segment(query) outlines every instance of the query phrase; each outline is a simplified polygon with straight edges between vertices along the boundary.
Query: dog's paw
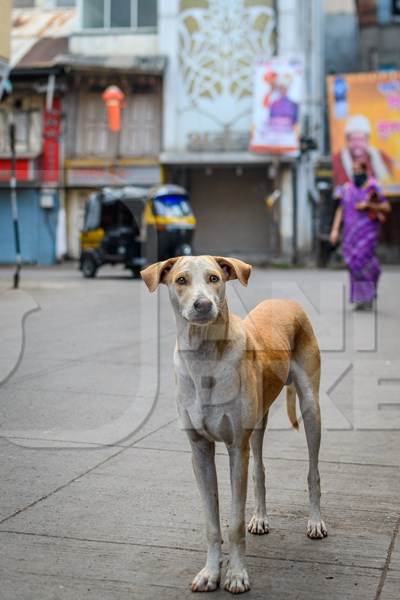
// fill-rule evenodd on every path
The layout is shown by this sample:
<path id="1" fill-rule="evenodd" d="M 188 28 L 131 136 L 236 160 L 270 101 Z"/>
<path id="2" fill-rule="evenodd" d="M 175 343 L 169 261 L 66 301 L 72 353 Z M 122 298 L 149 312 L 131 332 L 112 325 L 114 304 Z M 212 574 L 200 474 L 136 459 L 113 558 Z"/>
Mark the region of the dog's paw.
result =
<path id="1" fill-rule="evenodd" d="M 260 535 L 269 533 L 269 525 L 267 517 L 258 517 L 254 515 L 249 522 L 247 527 L 249 532 L 253 534 Z"/>
<path id="2" fill-rule="evenodd" d="M 219 585 L 220 581 L 220 572 L 213 571 L 207 567 L 204 567 L 196 576 L 193 580 L 191 584 L 191 588 L 192 592 L 210 592 L 216 590 Z"/>
<path id="3" fill-rule="evenodd" d="M 312 539 L 321 539 L 327 537 L 328 533 L 324 521 L 320 520 L 319 521 L 310 519 L 307 526 L 307 536 Z"/>
<path id="4" fill-rule="evenodd" d="M 224 585 L 224 589 L 234 594 L 242 593 L 250 590 L 250 586 L 249 579 L 247 572 L 245 568 L 237 569 L 233 569 L 229 568 L 227 572 L 225 581 Z"/>

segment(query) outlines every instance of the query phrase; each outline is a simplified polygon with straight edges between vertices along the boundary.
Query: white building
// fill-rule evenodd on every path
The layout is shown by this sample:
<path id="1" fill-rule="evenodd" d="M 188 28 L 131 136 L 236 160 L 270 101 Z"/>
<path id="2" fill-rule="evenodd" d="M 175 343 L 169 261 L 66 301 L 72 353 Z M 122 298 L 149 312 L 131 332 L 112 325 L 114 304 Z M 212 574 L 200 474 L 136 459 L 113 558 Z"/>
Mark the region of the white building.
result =
<path id="1" fill-rule="evenodd" d="M 311 199 L 314 194 L 313 157 L 307 156 L 297 160 L 250 154 L 248 148 L 252 103 L 252 89 L 254 62 L 257 57 L 268 58 L 275 54 L 286 56 L 303 56 L 306 64 L 306 93 L 302 114 L 303 134 L 320 142 L 322 138 L 321 100 L 323 87 L 320 29 L 321 5 L 317 0 L 253 0 L 159 0 L 158 24 L 160 53 L 167 56 L 163 98 L 163 149 L 160 160 L 166 168 L 167 177 L 188 187 L 198 221 L 196 248 L 198 252 L 235 254 L 254 261 L 291 258 L 296 247 L 300 253 L 307 253 L 312 243 L 312 220 Z M 270 206 L 265 201 L 276 188 L 281 190 L 280 199 Z"/>

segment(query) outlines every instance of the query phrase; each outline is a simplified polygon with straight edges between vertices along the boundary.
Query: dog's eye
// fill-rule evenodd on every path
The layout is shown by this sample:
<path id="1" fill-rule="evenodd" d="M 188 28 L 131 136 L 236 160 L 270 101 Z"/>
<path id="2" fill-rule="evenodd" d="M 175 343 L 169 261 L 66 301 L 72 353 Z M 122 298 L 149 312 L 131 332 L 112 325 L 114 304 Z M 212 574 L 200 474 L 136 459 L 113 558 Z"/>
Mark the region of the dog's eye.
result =
<path id="1" fill-rule="evenodd" d="M 209 281 L 212 283 L 215 283 L 219 281 L 220 280 L 218 276 L 216 275 L 210 275 Z"/>
<path id="2" fill-rule="evenodd" d="M 176 279 L 176 283 L 179 285 L 185 285 L 186 283 L 186 278 L 182 276 L 181 276 Z"/>

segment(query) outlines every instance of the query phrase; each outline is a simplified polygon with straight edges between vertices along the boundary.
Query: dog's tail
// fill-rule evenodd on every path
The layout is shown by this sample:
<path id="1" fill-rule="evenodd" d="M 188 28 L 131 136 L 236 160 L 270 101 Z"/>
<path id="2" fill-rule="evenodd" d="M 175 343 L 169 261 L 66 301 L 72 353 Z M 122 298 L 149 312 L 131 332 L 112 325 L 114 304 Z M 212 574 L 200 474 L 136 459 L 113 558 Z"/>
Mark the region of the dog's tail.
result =
<path id="1" fill-rule="evenodd" d="M 299 429 L 299 423 L 296 412 L 296 391 L 295 387 L 293 383 L 292 383 L 286 387 L 286 404 L 288 417 L 290 422 L 293 427 L 297 430 Z"/>

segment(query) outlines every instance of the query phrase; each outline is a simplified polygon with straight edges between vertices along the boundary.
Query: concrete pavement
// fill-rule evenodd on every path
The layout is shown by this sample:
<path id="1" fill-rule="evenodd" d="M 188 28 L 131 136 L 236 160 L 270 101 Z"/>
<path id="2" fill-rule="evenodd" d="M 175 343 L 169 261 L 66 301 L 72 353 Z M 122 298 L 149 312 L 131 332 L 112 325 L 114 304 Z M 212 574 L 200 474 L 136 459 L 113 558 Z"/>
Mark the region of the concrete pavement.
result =
<path id="1" fill-rule="evenodd" d="M 9 600 L 190 598 L 189 581 L 203 565 L 205 557 L 203 521 L 186 438 L 176 420 L 171 363 L 175 329 L 164 288 L 159 296 L 149 296 L 141 283 L 114 269 L 105 269 L 96 280 L 84 280 L 72 266 L 57 268 L 23 270 L 21 292 L 10 292 L 11 270 L 0 269 L 0 326 L 3 341 L 0 350 L 0 530 L 0 598 Z M 386 268 L 381 281 L 378 315 L 354 315 L 343 300 L 347 281 L 345 271 L 285 270 L 254 270 L 248 289 L 232 284 L 229 304 L 242 315 L 264 297 L 285 296 L 298 298 L 311 316 L 323 350 L 323 375 L 321 399 L 324 427 L 321 455 L 322 507 L 330 536 L 324 541 L 309 541 L 305 535 L 307 516 L 307 454 L 303 430 L 297 433 L 289 429 L 281 399 L 273 409 L 265 442 L 267 492 L 271 529 L 267 536 L 247 536 L 248 565 L 252 588 L 246 598 L 297 599 L 400 600 L 400 487 L 399 308 L 400 282 L 398 269 Z M 223 447 L 218 445 L 217 458 L 224 540 L 227 536 L 230 494 L 227 456 Z M 247 517 L 251 516 L 254 498 L 250 484 Z M 229 597 L 221 589 L 212 597 Z"/>

